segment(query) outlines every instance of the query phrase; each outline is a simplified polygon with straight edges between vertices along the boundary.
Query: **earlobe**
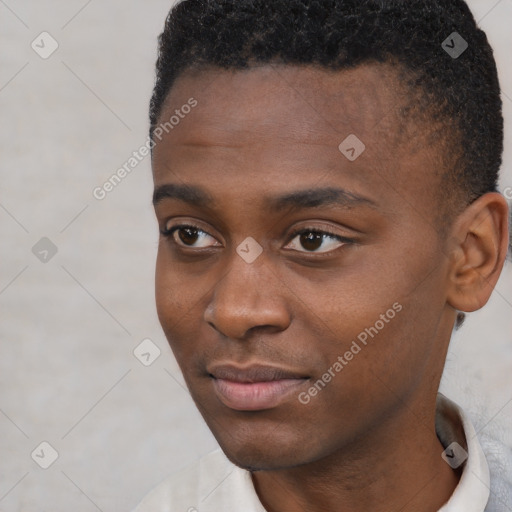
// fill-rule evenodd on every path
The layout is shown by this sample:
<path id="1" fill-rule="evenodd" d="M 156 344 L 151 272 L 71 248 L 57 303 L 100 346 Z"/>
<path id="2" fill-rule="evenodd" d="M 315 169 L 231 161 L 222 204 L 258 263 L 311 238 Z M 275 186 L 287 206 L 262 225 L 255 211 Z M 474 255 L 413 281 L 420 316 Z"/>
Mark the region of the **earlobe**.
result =
<path id="1" fill-rule="evenodd" d="M 485 305 L 489 298 L 502 270 L 508 247 L 509 240 L 508 229 L 508 206 L 503 196 L 494 192 L 485 194 L 472 203 L 459 216 L 453 225 L 452 238 L 450 274 L 450 281 L 448 293 L 448 302 L 454 308 L 460 311 L 467 312 L 476 311 Z"/>

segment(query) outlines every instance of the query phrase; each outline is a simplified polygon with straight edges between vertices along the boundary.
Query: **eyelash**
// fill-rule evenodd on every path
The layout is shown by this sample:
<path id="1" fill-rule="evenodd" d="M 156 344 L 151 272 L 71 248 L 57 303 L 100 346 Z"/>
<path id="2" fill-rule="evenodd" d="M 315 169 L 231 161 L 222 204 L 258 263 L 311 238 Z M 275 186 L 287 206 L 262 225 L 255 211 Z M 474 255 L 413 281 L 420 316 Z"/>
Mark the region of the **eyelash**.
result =
<path id="1" fill-rule="evenodd" d="M 327 228 L 320 229 L 317 227 L 306 227 L 295 230 L 288 236 L 287 246 L 296 236 L 310 233 L 314 233 L 323 235 L 327 235 L 335 239 L 344 244 L 354 243 L 354 240 L 342 236 Z M 161 230 L 161 235 L 167 238 L 173 238 L 173 234 L 177 231 L 181 229 L 191 228 L 197 230 L 210 236 L 215 239 L 215 237 L 197 225 L 191 224 L 181 224 L 168 229 Z M 323 254 L 328 254 L 337 250 L 335 249 L 326 253 L 317 253 L 316 256 Z M 315 254 L 315 253 L 306 251 L 305 254 Z M 184 247 L 176 243 L 173 239 L 174 243 L 180 247 Z"/>
<path id="2" fill-rule="evenodd" d="M 310 233 L 314 233 L 324 235 L 328 235 L 331 237 L 336 239 L 341 242 L 346 243 L 353 243 L 353 240 L 349 239 L 338 234 L 333 231 L 335 230 L 330 230 L 326 228 L 319 229 L 318 227 L 308 227 L 304 228 L 301 228 L 291 233 L 289 237 L 288 244 L 292 240 L 298 235 L 301 235 Z"/>
<path id="3" fill-rule="evenodd" d="M 161 230 L 161 235 L 165 237 L 172 237 L 173 233 L 181 229 L 192 228 L 207 234 L 213 237 L 212 235 L 211 235 L 206 231 L 202 228 L 196 225 L 192 224 L 183 224 L 179 225 L 176 225 L 169 229 L 165 229 Z"/>

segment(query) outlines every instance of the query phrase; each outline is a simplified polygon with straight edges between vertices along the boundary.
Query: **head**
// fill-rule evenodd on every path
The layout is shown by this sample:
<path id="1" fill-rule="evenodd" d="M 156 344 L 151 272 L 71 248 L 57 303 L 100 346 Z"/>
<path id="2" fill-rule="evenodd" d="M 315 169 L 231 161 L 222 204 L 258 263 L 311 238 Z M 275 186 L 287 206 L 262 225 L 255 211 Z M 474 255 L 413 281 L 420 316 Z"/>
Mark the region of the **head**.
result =
<path id="1" fill-rule="evenodd" d="M 184 0 L 171 11 L 160 39 L 157 79 L 151 103 L 155 208 L 162 236 L 157 260 L 156 291 L 158 315 L 196 404 L 227 455 L 240 466 L 256 469 L 289 467 L 317 460 L 349 446 L 366 446 L 379 430 L 402 414 L 432 409 L 457 311 L 472 311 L 484 306 L 501 271 L 507 247 L 507 205 L 496 189 L 503 144 L 503 123 L 497 73 L 491 49 L 464 2 L 451 0 L 409 1 L 276 0 L 269 4 L 260 0 Z M 257 408 L 250 406 L 246 390 L 224 387 L 223 381 L 237 380 L 240 369 L 248 380 L 283 377 L 282 389 L 260 387 L 268 395 Z M 468 42 L 468 48 L 455 59 L 442 45 L 456 31 Z"/>

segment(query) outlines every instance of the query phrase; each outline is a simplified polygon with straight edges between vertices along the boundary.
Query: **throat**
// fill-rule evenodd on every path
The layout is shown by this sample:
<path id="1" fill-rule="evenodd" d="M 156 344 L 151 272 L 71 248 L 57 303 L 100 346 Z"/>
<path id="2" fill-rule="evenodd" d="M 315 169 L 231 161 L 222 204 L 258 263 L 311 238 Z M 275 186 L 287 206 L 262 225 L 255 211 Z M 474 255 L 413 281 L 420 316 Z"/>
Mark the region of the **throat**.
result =
<path id="1" fill-rule="evenodd" d="M 414 447 L 403 449 L 384 458 L 376 454 L 365 461 L 357 461 L 345 456 L 318 461 L 294 468 L 275 471 L 258 471 L 252 473 L 253 485 L 266 512 L 325 512 L 329 511 L 358 512 L 372 512 L 383 509 L 385 503 L 385 510 L 399 510 L 403 512 L 429 512 L 439 509 L 449 500 L 458 484 L 462 473 L 461 469 L 454 470 L 442 459 L 441 454 L 444 449 L 437 436 L 432 436 L 427 450 L 416 449 L 421 455 L 414 454 Z"/>

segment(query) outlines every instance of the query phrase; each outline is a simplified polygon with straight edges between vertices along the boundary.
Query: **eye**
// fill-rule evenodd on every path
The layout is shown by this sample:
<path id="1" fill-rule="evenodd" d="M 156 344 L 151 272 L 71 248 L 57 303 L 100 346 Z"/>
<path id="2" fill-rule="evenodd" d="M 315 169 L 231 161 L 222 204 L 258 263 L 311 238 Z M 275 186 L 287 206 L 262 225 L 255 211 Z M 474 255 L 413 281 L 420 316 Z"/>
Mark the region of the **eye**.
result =
<path id="1" fill-rule="evenodd" d="M 315 229 L 304 229 L 293 234 L 292 239 L 285 248 L 301 252 L 320 253 L 325 253 L 333 251 L 351 241 L 350 240 L 335 234 Z"/>
<path id="2" fill-rule="evenodd" d="M 176 244 L 183 247 L 198 248 L 205 248 L 215 246 L 220 246 L 220 245 L 215 238 L 203 230 L 195 226 L 189 225 L 180 225 L 169 228 L 169 227 L 162 231 L 162 235 L 166 237 L 170 237 Z"/>

